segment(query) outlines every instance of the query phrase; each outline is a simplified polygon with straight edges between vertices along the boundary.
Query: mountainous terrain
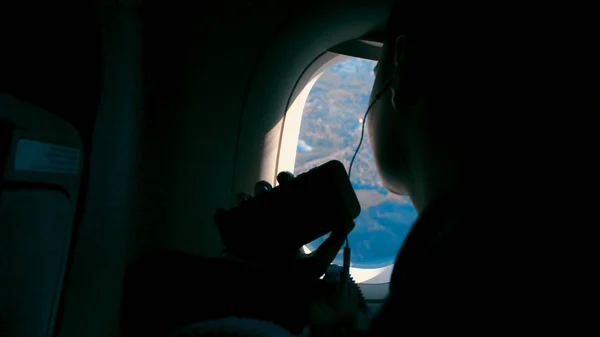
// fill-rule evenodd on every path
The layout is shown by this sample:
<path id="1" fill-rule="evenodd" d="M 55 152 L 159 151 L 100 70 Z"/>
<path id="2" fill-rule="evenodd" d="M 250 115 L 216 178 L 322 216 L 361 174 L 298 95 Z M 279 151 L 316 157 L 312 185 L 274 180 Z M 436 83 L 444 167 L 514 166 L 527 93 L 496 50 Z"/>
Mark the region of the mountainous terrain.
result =
<path id="1" fill-rule="evenodd" d="M 356 58 L 348 58 L 324 72 L 311 90 L 304 109 L 295 165 L 295 174 L 301 173 L 330 160 L 336 159 L 342 162 L 347 168 L 359 142 L 365 114 L 374 79 L 373 69 L 377 62 Z M 389 263 L 394 259 L 417 215 L 416 211 L 407 197 L 394 195 L 388 192 L 381 184 L 374 161 L 366 129 L 365 136 L 353 166 L 351 180 L 361 204 L 362 209 L 361 214 L 356 220 L 356 229 L 348 236 L 352 249 L 352 264 L 357 267 L 376 267 Z M 322 238 L 308 245 L 313 250 L 324 238 Z M 336 263 L 341 263 L 341 255 L 337 255 Z"/>

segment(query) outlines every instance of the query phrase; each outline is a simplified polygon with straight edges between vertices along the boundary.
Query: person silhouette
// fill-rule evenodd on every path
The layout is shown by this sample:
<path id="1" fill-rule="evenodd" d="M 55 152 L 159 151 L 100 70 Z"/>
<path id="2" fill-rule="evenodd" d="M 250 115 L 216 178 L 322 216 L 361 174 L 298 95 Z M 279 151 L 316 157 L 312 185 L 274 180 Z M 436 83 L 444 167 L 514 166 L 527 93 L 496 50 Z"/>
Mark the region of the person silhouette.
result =
<path id="1" fill-rule="evenodd" d="M 385 187 L 392 192 L 409 196 L 420 214 L 397 256 L 387 299 L 367 330 L 355 332 L 373 335 L 417 331 L 422 334 L 437 332 L 477 332 L 540 326 L 531 312 L 542 312 L 549 317 L 559 312 L 539 290 L 539 285 L 548 282 L 551 269 L 542 269 L 540 253 L 544 251 L 537 223 L 551 223 L 558 210 L 549 208 L 546 177 L 539 172 L 553 172 L 560 177 L 555 158 L 545 151 L 557 136 L 550 119 L 566 111 L 572 114 L 598 112 L 598 51 L 592 47 L 598 21 L 585 19 L 582 11 L 571 8 L 545 6 L 541 15 L 538 8 L 502 8 L 474 13 L 471 5 L 424 2 L 395 2 L 385 28 L 383 49 L 377 67 L 366 123 L 378 171 Z M 320 256 L 332 259 L 344 243 L 339 239 L 319 249 Z M 574 20 L 559 25 L 557 17 Z M 508 308 L 509 312 L 495 314 L 499 308 Z M 319 268 L 325 268 L 324 260 L 319 260 Z M 333 238 L 343 237 L 341 233 L 332 233 Z"/>

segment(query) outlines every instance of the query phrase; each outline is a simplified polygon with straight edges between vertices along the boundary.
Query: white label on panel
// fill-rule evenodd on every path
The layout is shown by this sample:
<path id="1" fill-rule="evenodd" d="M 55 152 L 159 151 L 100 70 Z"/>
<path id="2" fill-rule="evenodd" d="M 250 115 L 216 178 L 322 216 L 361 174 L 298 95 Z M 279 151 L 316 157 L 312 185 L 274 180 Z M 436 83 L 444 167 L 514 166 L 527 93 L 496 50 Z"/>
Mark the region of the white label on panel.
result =
<path id="1" fill-rule="evenodd" d="M 17 144 L 14 167 L 16 171 L 28 171 L 53 173 L 74 174 L 78 173 L 80 154 L 80 149 L 76 148 L 63 146 L 50 143 L 36 141 L 25 139 L 20 139 Z"/>

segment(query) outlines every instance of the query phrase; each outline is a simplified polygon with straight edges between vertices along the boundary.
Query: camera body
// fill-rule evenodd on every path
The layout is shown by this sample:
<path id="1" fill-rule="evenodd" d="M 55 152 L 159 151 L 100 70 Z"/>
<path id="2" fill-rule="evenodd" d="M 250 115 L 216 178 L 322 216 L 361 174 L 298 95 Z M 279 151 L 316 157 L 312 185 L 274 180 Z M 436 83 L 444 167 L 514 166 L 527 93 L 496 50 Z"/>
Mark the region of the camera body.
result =
<path id="1" fill-rule="evenodd" d="M 333 160 L 297 176 L 291 180 L 275 187 L 270 191 L 246 201 L 228 210 L 218 210 L 215 216 L 215 221 L 221 235 L 222 242 L 227 249 L 251 251 L 255 254 L 278 252 L 295 252 L 304 245 L 350 222 L 360 214 L 361 207 L 343 164 L 337 160 Z"/>

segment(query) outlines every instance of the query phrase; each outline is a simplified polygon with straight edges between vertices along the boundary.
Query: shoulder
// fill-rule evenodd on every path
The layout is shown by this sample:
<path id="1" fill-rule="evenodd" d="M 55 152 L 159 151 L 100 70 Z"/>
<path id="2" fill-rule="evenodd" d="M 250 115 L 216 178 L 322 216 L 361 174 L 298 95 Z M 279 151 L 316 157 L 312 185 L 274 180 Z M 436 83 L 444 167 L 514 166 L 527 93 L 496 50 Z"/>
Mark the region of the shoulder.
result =
<path id="1" fill-rule="evenodd" d="M 455 274 L 450 269 L 470 264 L 471 260 L 469 252 L 473 250 L 477 244 L 477 240 L 472 240 L 469 231 L 472 226 L 472 222 L 466 221 L 460 217 L 456 217 L 439 224 L 419 223 L 415 224 L 415 235 L 408 235 L 406 244 L 398 255 L 392 278 L 392 291 L 397 283 L 405 283 L 411 280 L 419 279 L 449 272 Z M 433 228 L 416 228 L 416 226 L 425 227 L 430 226 Z"/>
<path id="2" fill-rule="evenodd" d="M 450 287 L 463 288 L 482 281 L 482 277 L 489 275 L 501 249 L 503 226 L 493 203 L 486 203 L 481 200 L 467 201 L 474 198 L 460 198 L 454 195 L 435 200 L 420 216 L 407 237 L 397 257 L 391 282 L 390 293 L 401 293 L 410 288 L 411 293 L 424 292 L 433 293 L 438 289 Z"/>
<path id="3" fill-rule="evenodd" d="M 460 218 L 445 221 L 438 231 L 432 231 L 422 241 L 399 254 L 390 285 L 390 294 L 378 315 L 374 318 L 370 332 L 376 335 L 383 334 L 387 331 L 400 328 L 405 329 L 418 328 L 422 331 L 442 326 L 451 331 L 450 326 L 458 324 L 465 327 L 472 323 L 463 321 L 468 317 L 475 319 L 490 299 L 485 294 L 490 287 L 486 263 L 486 255 L 477 248 L 481 244 L 471 239 L 469 230 L 474 223 Z M 433 327 L 426 322 L 437 322 Z"/>

